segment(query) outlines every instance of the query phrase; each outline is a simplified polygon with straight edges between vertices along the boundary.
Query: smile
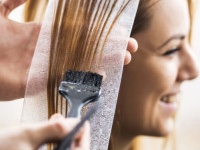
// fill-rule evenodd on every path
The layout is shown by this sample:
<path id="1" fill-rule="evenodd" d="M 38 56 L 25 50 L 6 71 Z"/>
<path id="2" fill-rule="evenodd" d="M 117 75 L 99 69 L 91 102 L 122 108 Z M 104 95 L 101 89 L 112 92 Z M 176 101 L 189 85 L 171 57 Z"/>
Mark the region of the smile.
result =
<path id="1" fill-rule="evenodd" d="M 179 100 L 178 96 L 179 98 L 179 94 L 177 93 L 178 94 L 174 94 L 166 95 L 162 97 L 161 96 L 160 102 L 159 104 L 162 111 L 165 115 L 169 117 L 173 116 L 176 112 L 178 107 Z"/>
<path id="2" fill-rule="evenodd" d="M 161 99 L 162 102 L 170 104 L 169 103 L 179 102 L 178 101 L 178 96 L 176 93 L 175 95 L 171 95 L 163 96 Z"/>

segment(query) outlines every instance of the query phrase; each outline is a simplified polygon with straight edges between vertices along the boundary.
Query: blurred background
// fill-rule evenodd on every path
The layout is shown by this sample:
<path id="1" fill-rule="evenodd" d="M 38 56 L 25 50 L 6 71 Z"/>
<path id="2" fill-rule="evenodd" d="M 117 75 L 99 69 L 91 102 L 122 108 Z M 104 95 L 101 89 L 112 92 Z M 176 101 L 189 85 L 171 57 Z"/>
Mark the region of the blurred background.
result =
<path id="1" fill-rule="evenodd" d="M 200 150 L 200 141 L 199 143 L 200 135 L 200 115 L 199 117 L 200 111 L 200 77 L 191 82 L 185 83 L 182 88 L 181 105 L 179 113 L 177 120 L 177 134 L 176 132 L 177 140 L 177 150 Z M 3 128 L 9 126 L 18 125 L 19 123 L 23 105 L 23 98 L 18 100 L 6 102 L 0 102 L 0 128 Z M 194 46 L 198 59 L 200 65 L 200 9 L 198 9 L 197 11 L 198 17 L 197 15 L 198 20 L 195 23 L 194 29 L 195 33 L 194 38 L 195 39 Z M 23 17 L 22 13 L 23 5 L 16 9 L 11 13 L 9 17 L 17 21 L 21 22 Z M 148 150 L 150 145 L 154 145 L 154 150 L 161 150 L 156 145 L 158 144 L 157 140 L 149 140 L 149 138 L 145 138 L 144 141 L 147 144 L 143 144 L 143 148 L 142 149 Z"/>
<path id="2" fill-rule="evenodd" d="M 200 85 L 200 77 L 195 80 L 184 84 L 183 87 L 183 91 L 181 99 L 181 105 L 179 115 L 177 122 L 178 123 L 177 130 L 178 142 L 181 144 L 178 144 L 178 150 L 200 150 L 200 141 L 199 143 L 200 135 Z M 193 47 L 196 53 L 196 55 L 198 59 L 199 65 L 200 63 L 200 8 L 198 4 L 196 11 L 197 10 L 196 14 L 197 14 L 196 18 L 197 18 L 195 23 L 194 26 L 194 40 Z"/>

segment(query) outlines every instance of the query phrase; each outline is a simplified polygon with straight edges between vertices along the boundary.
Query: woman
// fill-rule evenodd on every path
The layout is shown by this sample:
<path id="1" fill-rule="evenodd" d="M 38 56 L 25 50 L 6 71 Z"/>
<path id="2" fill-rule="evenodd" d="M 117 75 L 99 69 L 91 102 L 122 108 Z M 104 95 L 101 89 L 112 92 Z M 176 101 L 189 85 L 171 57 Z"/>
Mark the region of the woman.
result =
<path id="1" fill-rule="evenodd" d="M 177 102 L 176 97 L 180 92 L 180 86 L 183 81 L 192 79 L 196 77 L 198 73 L 197 67 L 188 45 L 189 31 L 190 27 L 188 11 L 188 5 L 185 0 L 161 0 L 141 0 L 132 35 L 138 40 L 139 46 L 139 50 L 136 54 L 132 56 L 134 61 L 130 65 L 125 67 L 116 115 L 112 133 L 112 146 L 114 150 L 127 148 L 131 140 L 138 135 L 165 136 L 169 134 L 173 127 L 174 120 L 173 119 L 176 112 Z M 130 85 L 130 79 L 134 83 Z"/>
<path id="2" fill-rule="evenodd" d="M 138 42 L 139 47 L 137 52 L 132 55 L 133 61 L 127 66 L 125 66 L 123 76 L 114 123 L 113 127 L 111 144 L 113 150 L 121 150 L 127 148 L 131 142 L 133 138 L 139 135 L 145 135 L 162 137 L 166 137 L 173 130 L 174 124 L 174 117 L 177 111 L 179 102 L 178 96 L 181 91 L 181 84 L 185 81 L 193 79 L 198 76 L 198 67 L 189 43 L 191 27 L 191 22 L 188 9 L 192 1 L 182 0 L 141 0 L 135 21 L 135 25 L 133 26 L 132 35 Z"/>

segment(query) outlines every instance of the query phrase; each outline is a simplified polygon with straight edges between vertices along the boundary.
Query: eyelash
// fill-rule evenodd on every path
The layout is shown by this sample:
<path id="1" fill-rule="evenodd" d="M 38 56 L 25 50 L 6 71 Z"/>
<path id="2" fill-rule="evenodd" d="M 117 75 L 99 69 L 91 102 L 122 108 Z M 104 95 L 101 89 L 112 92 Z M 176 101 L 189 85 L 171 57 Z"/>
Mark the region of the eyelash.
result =
<path id="1" fill-rule="evenodd" d="M 172 55 L 172 54 L 177 52 L 181 50 L 181 47 L 179 47 L 169 50 L 162 55 L 165 56 Z"/>

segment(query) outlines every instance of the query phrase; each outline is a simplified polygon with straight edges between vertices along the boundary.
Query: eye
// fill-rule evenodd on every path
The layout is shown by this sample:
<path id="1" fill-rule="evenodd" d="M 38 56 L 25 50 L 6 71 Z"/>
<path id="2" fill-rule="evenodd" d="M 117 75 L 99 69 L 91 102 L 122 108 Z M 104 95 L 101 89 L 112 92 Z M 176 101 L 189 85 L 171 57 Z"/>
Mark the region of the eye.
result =
<path id="1" fill-rule="evenodd" d="M 167 51 L 162 55 L 165 56 L 171 55 L 181 50 L 181 47 L 176 47 L 174 48 L 173 48 Z"/>

